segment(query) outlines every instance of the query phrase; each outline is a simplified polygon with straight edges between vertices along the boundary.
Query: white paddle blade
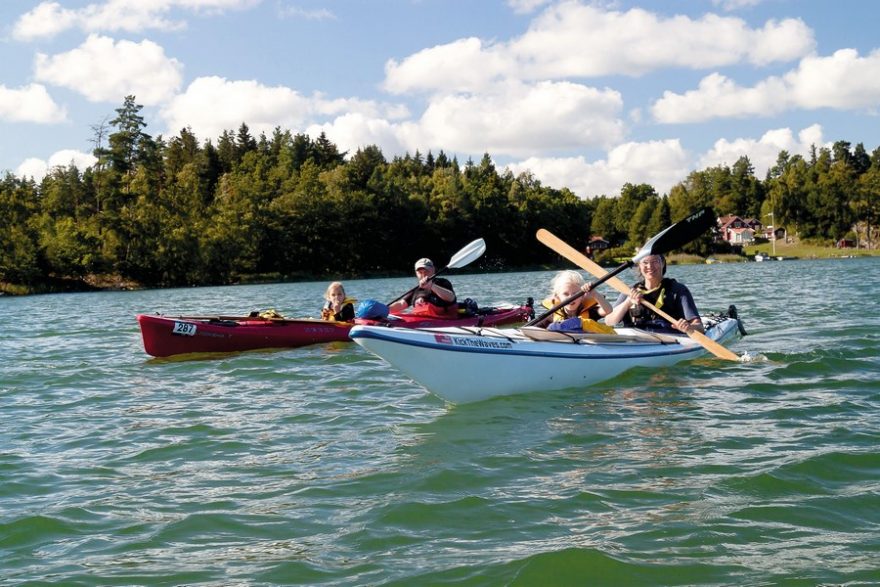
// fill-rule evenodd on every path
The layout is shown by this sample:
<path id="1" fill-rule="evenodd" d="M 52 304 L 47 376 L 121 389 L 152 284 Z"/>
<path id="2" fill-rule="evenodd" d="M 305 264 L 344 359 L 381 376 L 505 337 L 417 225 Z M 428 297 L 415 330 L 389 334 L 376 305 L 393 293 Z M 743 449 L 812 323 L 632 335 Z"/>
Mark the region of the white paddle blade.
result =
<path id="1" fill-rule="evenodd" d="M 481 238 L 471 242 L 455 254 L 448 264 L 448 268 L 455 269 L 463 267 L 471 263 L 475 260 L 482 256 L 486 249 L 486 245 L 484 240 Z"/>

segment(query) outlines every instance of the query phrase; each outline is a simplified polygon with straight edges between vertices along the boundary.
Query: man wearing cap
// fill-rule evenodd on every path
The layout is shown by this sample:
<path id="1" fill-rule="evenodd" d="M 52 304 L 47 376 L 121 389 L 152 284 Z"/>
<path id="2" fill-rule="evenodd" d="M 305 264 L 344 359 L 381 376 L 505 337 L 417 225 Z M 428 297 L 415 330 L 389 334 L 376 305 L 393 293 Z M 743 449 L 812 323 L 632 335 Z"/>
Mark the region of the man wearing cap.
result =
<path id="1" fill-rule="evenodd" d="M 447 279 L 440 277 L 435 277 L 435 266 L 429 258 L 421 258 L 415 264 L 415 272 L 419 282 L 419 286 L 389 306 L 389 312 L 400 312 L 408 307 L 413 306 L 412 313 L 443 317 L 457 317 L 456 295 L 451 284 Z"/>

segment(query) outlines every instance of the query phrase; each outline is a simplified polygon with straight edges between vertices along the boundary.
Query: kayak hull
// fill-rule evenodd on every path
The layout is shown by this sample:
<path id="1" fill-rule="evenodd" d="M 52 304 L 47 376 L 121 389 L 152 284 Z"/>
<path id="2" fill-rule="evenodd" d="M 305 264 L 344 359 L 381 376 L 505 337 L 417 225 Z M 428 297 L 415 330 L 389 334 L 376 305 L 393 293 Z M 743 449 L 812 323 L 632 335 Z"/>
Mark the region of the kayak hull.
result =
<path id="1" fill-rule="evenodd" d="M 137 316 L 146 353 L 155 357 L 166 357 L 180 354 L 230 352 L 267 348 L 299 347 L 312 344 L 339 341 L 348 341 L 351 324 L 330 322 L 313 319 L 289 320 L 197 320 L 142 314 Z"/>
<path id="2" fill-rule="evenodd" d="M 560 333 L 550 333 L 558 340 L 534 340 L 528 329 L 465 329 L 445 328 L 413 331 L 384 329 L 357 325 L 350 333 L 352 339 L 366 349 L 382 358 L 439 397 L 452 403 L 467 403 L 504 395 L 587 386 L 610 379 L 634 367 L 664 367 L 703 355 L 706 349 L 685 336 L 663 335 L 660 340 L 636 329 L 619 329 L 616 341 L 614 335 L 582 335 L 576 338 Z M 726 318 L 711 325 L 705 334 L 720 343 L 737 333 L 737 320 Z"/>
<path id="3" fill-rule="evenodd" d="M 205 317 L 201 318 L 140 314 L 137 317 L 146 353 L 155 357 L 164 357 L 192 353 L 213 353 L 275 348 L 294 348 L 313 344 L 350 341 L 349 334 L 354 324 L 345 322 L 334 322 L 315 319 L 281 319 Z M 533 308 L 529 306 L 506 306 L 498 308 L 486 309 L 483 314 L 450 320 L 414 315 L 393 315 L 384 320 L 357 320 L 362 324 L 371 326 L 413 328 L 444 326 L 472 326 L 480 324 L 490 326 L 521 323 L 528 320 Z"/>

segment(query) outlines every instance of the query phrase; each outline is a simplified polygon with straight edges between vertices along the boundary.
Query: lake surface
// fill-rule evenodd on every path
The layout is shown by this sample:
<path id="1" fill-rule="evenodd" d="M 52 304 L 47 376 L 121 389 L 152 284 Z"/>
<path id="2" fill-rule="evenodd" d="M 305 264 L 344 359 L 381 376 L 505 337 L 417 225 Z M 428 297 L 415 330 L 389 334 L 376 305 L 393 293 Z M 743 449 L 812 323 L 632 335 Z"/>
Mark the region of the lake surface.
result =
<path id="1" fill-rule="evenodd" d="M 344 343 L 180 361 L 152 359 L 143 352 L 135 313 L 240 313 L 273 307 L 287 316 L 318 315 L 325 282 L 0 298 L 0 585 L 759 585 L 880 585 L 880 258 L 672 266 L 669 273 L 689 285 L 703 313 L 736 305 L 750 335 L 729 345 L 752 360 L 734 364 L 709 357 L 655 372 L 637 369 L 596 387 L 504 397 L 463 406 L 449 406 L 356 345 Z M 552 271 L 465 276 L 450 272 L 458 294 L 487 304 L 545 296 Z M 410 279 L 346 281 L 349 295 L 390 300 L 413 285 Z"/>

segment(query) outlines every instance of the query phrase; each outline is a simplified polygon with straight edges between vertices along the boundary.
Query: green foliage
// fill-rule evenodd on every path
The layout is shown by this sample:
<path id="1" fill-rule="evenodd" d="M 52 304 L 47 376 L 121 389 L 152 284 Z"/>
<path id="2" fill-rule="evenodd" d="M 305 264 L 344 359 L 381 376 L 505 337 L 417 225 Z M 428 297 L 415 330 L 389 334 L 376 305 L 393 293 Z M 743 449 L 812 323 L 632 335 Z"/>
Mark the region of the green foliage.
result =
<path id="1" fill-rule="evenodd" d="M 100 240 L 87 223 L 80 223 L 68 215 L 57 219 L 43 217 L 43 222 L 39 235 L 39 244 L 46 261 L 55 272 L 61 275 L 80 278 L 95 271 L 100 267 L 100 255 L 95 253 L 100 250 Z"/>
<path id="2" fill-rule="evenodd" d="M 388 161 L 377 145 L 363 147 L 347 158 L 323 133 L 316 138 L 279 129 L 255 138 L 246 124 L 201 143 L 188 127 L 168 139 L 150 137 L 134 96 L 127 96 L 113 119 L 105 147 L 102 127 L 95 147 L 96 165 L 81 172 L 74 166 L 54 168 L 39 185 L 7 174 L 0 182 L 0 282 L 30 284 L 49 279 L 107 273 L 148 285 L 218 284 L 245 281 L 256 276 L 328 278 L 408 272 L 414 257 L 427 256 L 443 259 L 476 237 L 484 237 L 490 247 L 474 268 L 497 269 L 560 263 L 556 254 L 535 242 L 534 231 L 544 226 L 582 250 L 592 236 L 601 236 L 615 247 L 598 255 L 599 262 L 628 257 L 649 237 L 700 207 L 711 206 L 719 213 L 768 219 L 803 238 L 828 241 L 853 234 L 864 242 L 875 243 L 880 195 L 880 148 L 868 155 L 863 146 L 839 141 L 830 148 L 814 148 L 808 159 L 782 151 L 763 182 L 755 177 L 751 161 L 744 156 L 731 167 L 721 166 L 693 172 L 663 197 L 650 185 L 626 183 L 617 197 L 580 198 L 569 190 L 545 187 L 529 173 L 499 172 L 488 153 L 477 163 L 469 160 L 463 167 L 444 153 L 410 154 Z M 683 253 L 706 255 L 719 250 L 709 233 L 684 248 Z"/>
<path id="3" fill-rule="evenodd" d="M 39 210 L 38 192 L 33 182 L 19 179 L 7 173 L 0 184 L 0 247 L 0 281 L 25 284 L 31 284 L 40 277 L 41 271 L 38 253 L 38 232 L 34 227 L 34 219 Z"/>

